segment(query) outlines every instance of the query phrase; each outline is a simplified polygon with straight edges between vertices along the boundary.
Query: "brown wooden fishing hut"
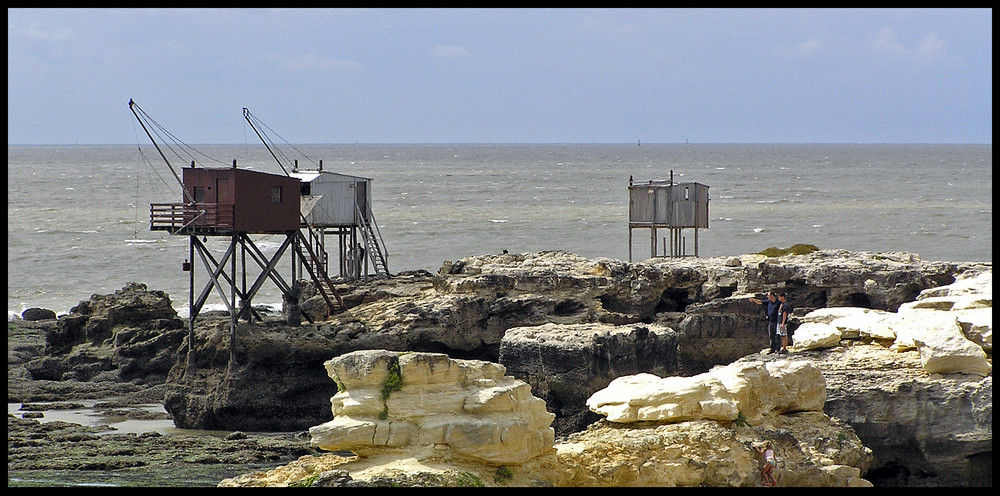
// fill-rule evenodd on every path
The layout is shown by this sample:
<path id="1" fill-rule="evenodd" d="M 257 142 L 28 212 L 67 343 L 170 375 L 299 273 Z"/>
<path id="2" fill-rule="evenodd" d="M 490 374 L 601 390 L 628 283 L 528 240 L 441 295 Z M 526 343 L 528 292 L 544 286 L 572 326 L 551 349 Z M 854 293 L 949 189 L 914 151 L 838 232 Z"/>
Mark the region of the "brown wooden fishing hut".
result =
<path id="1" fill-rule="evenodd" d="M 252 234 L 272 234 L 296 231 L 300 224 L 300 181 L 295 178 L 236 168 L 201 168 L 187 167 L 182 169 L 184 196 L 192 201 L 183 203 L 153 204 L 151 220 L 151 230 L 166 230 L 173 234 L 230 235 L 235 233 Z"/>
<path id="2" fill-rule="evenodd" d="M 189 236 L 189 256 L 181 268 L 189 273 L 190 287 L 188 353 L 188 367 L 193 366 L 195 319 L 214 288 L 226 305 L 230 316 L 230 362 L 235 363 L 236 324 L 239 318 L 262 320 L 251 304 L 253 298 L 267 280 L 273 281 L 281 291 L 288 310 L 287 316 L 290 324 L 298 324 L 301 316 L 312 322 L 308 315 L 298 311 L 299 289 L 295 256 L 308 261 L 300 264 L 307 268 L 319 294 L 324 298 L 331 312 L 345 308 L 343 300 L 325 272 L 312 269 L 321 265 L 319 257 L 302 229 L 310 230 L 309 225 L 301 211 L 302 193 L 300 180 L 287 174 L 283 176 L 239 168 L 234 159 L 231 167 L 208 168 L 191 165 L 182 169 L 183 181 L 152 135 L 163 129 L 130 98 L 128 106 L 181 187 L 182 201 L 175 203 L 151 203 L 150 208 L 150 230 Z M 266 255 L 249 235 L 284 235 L 284 240 L 272 255 Z M 205 244 L 209 236 L 228 237 L 229 242 L 224 253 L 217 258 Z M 195 293 L 196 254 L 210 279 L 196 298 Z M 291 285 L 285 280 L 276 265 L 291 247 Z M 247 278 L 248 259 L 258 265 L 261 270 L 249 285 Z"/>
<path id="3" fill-rule="evenodd" d="M 253 308 L 252 299 L 267 280 L 273 281 L 283 293 L 283 298 L 297 308 L 298 296 L 295 253 L 302 259 L 312 260 L 316 257 L 300 231 L 304 221 L 300 211 L 301 185 L 298 178 L 236 168 L 235 160 L 232 168 L 198 168 L 193 165 L 182 169 L 182 188 L 185 201 L 178 203 L 151 203 L 150 229 L 190 236 L 189 262 L 185 261 L 184 270 L 189 271 L 191 295 L 189 325 L 192 336 L 196 317 L 214 288 L 228 307 L 231 318 L 231 340 L 235 343 L 236 323 L 239 318 L 262 320 Z M 333 312 L 336 308 L 332 296 L 343 309 L 343 300 L 325 274 L 309 273 Z M 257 247 L 250 235 L 285 235 L 284 241 L 270 257 Z M 195 282 L 194 261 L 197 254 L 210 278 L 196 299 L 194 294 Z M 230 237 L 230 242 L 224 254 L 216 258 L 205 244 L 208 236 Z M 292 253 L 291 284 L 285 281 L 277 269 L 278 262 L 290 247 Z M 248 260 L 255 262 L 261 270 L 253 282 L 248 285 L 246 265 Z M 230 295 L 225 295 L 224 286 L 228 285 Z M 237 261 L 241 255 L 243 260 L 237 268 Z M 308 315 L 296 313 L 296 318 Z"/>

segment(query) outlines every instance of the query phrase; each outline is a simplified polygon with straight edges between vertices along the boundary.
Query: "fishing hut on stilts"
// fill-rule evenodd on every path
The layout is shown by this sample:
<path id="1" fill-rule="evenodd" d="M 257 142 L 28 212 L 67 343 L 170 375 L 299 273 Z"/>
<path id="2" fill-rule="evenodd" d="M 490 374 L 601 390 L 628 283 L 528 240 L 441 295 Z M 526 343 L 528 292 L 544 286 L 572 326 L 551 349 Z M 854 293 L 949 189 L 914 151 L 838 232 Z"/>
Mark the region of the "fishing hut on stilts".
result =
<path id="1" fill-rule="evenodd" d="M 300 259 L 306 270 L 329 274 L 331 270 L 327 236 L 336 237 L 337 269 L 340 278 L 347 280 L 367 280 L 370 275 L 380 279 L 390 277 L 387 260 L 388 253 L 372 209 L 372 179 L 324 170 L 321 159 L 314 169 L 300 168 L 298 159 L 290 160 L 281 151 L 267 132 L 268 127 L 247 109 L 243 108 L 244 117 L 265 146 L 288 176 L 298 179 L 301 184 L 301 227 L 306 241 L 317 257 Z"/>
<path id="2" fill-rule="evenodd" d="M 657 181 L 651 180 L 646 183 L 634 183 L 633 178 L 629 177 L 629 262 L 633 260 L 633 229 L 650 229 L 650 259 L 657 256 L 670 257 L 681 257 L 688 256 L 683 229 L 694 229 L 693 256 L 697 257 L 699 247 L 698 230 L 708 228 L 709 186 L 695 182 L 674 183 L 672 169 L 669 181 Z M 658 255 L 658 230 L 666 230 L 667 234 L 662 240 L 662 255 Z"/>
<path id="3" fill-rule="evenodd" d="M 308 315 L 298 312 L 297 259 L 308 260 L 306 267 L 316 266 L 316 256 L 301 229 L 301 181 L 296 178 L 238 168 L 234 159 L 231 167 L 198 167 L 193 160 L 189 167 L 182 168 L 182 177 L 178 175 L 150 131 L 160 127 L 131 99 L 128 106 L 181 186 L 182 203 L 154 203 L 150 205 L 150 229 L 189 237 L 189 254 L 181 269 L 189 273 L 188 369 L 194 365 L 194 331 L 196 319 L 214 289 L 227 307 L 230 319 L 230 366 L 236 363 L 235 352 L 237 322 L 241 319 L 263 321 L 251 302 L 266 281 L 270 280 L 279 288 L 285 301 L 292 309 L 288 315 L 289 323 L 297 325 L 302 315 L 312 322 Z M 343 299 L 325 273 L 310 271 L 310 276 L 333 313 L 344 310 Z M 251 235 L 279 235 L 284 239 L 270 257 L 256 244 Z M 277 266 L 287 251 L 291 254 L 291 284 L 283 278 Z M 196 260 L 200 260 L 208 279 L 201 291 L 195 296 Z M 220 256 L 216 256 L 206 243 L 209 237 L 227 239 L 226 248 Z M 260 271 L 252 282 L 248 281 L 247 260 L 257 265 Z"/>

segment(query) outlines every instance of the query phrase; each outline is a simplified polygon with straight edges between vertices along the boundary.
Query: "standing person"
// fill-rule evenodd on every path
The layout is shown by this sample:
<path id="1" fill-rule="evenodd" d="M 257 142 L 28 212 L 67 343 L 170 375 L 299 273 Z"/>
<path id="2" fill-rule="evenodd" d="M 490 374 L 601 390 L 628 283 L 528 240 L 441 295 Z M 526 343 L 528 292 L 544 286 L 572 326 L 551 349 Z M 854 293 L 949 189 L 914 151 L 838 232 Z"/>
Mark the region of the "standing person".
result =
<path id="1" fill-rule="evenodd" d="M 767 327 L 769 339 L 769 350 L 766 354 L 773 354 L 779 352 L 780 345 L 777 333 L 777 328 L 780 317 L 780 303 L 777 299 L 776 294 L 772 291 L 767 292 L 767 303 L 757 298 L 750 298 L 750 301 L 758 305 L 766 304 L 765 312 L 767 317 Z"/>
<path id="2" fill-rule="evenodd" d="M 357 256 L 356 265 L 356 277 L 359 278 L 361 277 L 363 269 L 365 266 L 365 255 L 366 251 L 360 243 L 356 243 L 356 258 Z"/>
<path id="3" fill-rule="evenodd" d="M 793 305 L 787 301 L 787 293 L 782 291 L 779 295 L 780 308 L 779 309 L 779 320 L 778 333 L 780 337 L 781 345 L 781 350 L 778 352 L 784 354 L 788 353 L 787 347 L 788 345 L 788 321 L 794 309 Z"/>
<path id="4" fill-rule="evenodd" d="M 346 262 L 348 278 L 351 279 L 355 278 L 355 271 L 356 259 L 355 251 L 352 247 L 348 246 L 346 253 Z"/>
<path id="5" fill-rule="evenodd" d="M 761 472 L 764 479 L 765 485 L 774 487 L 777 483 L 773 473 L 777 465 L 777 461 L 774 454 L 774 450 L 771 441 L 767 441 L 763 450 L 754 446 L 753 448 L 758 454 L 763 455 L 764 461 L 761 467 Z"/>

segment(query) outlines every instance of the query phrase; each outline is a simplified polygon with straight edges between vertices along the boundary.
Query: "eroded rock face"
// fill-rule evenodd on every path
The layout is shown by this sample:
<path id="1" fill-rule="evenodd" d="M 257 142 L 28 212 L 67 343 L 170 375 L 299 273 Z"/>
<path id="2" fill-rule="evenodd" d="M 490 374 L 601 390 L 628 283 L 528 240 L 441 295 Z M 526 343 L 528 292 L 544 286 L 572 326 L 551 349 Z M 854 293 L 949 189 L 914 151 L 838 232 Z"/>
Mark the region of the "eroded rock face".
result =
<path id="1" fill-rule="evenodd" d="M 760 308 L 747 302 L 747 297 L 768 290 L 787 290 L 797 309 L 792 322 L 805 324 L 804 316 L 816 308 L 837 314 L 845 304 L 864 313 L 868 326 L 837 322 L 840 338 L 835 347 L 796 352 L 796 358 L 820 359 L 829 389 L 827 414 L 852 418 L 854 405 L 866 405 L 866 394 L 873 394 L 872 407 L 884 410 L 886 414 L 859 416 L 859 430 L 875 451 L 874 470 L 916 474 L 892 485 L 933 484 L 938 472 L 919 438 L 931 439 L 938 452 L 948 451 L 949 442 L 954 443 L 953 473 L 968 472 L 969 460 L 987 460 L 992 450 L 982 448 L 989 422 L 954 422 L 947 427 L 904 414 L 898 423 L 892 419 L 892 398 L 914 388 L 926 391 L 917 398 L 904 397 L 900 403 L 917 410 L 932 401 L 934 418 L 947 418 L 965 413 L 982 419 L 982 404 L 991 405 L 991 385 L 975 387 L 976 407 L 945 399 L 967 394 L 947 384 L 923 385 L 927 373 L 915 352 L 891 351 L 891 356 L 854 363 L 846 370 L 833 358 L 870 348 L 883 350 L 897 338 L 888 326 L 873 322 L 872 317 L 893 315 L 924 290 L 957 282 L 958 275 L 991 273 L 991 264 L 928 262 L 909 254 L 875 254 L 830 250 L 807 255 L 772 259 L 751 255 L 713 259 L 662 259 L 633 264 L 603 259 L 588 259 L 564 252 L 478 256 L 444 265 L 437 275 L 415 274 L 371 283 L 343 293 L 350 310 L 323 322 L 295 329 L 254 330 L 250 333 L 272 336 L 254 341 L 240 336 L 241 356 L 275 356 L 274 348 L 288 349 L 279 359 L 246 359 L 259 373 L 242 369 L 236 376 L 226 367 L 225 330 L 198 335 L 199 377 L 204 373 L 206 387 L 178 379 L 177 410 L 198 421 L 220 421 L 249 430 L 242 422 L 282 418 L 290 429 L 305 429 L 317 415 L 330 415 L 328 394 L 314 394 L 330 382 L 321 365 L 328 357 L 363 349 L 407 350 L 444 353 L 452 357 L 499 362 L 546 400 L 560 398 L 548 405 L 558 418 L 551 424 L 561 433 L 584 428 L 596 415 L 585 408 L 584 399 L 618 375 L 659 371 L 622 369 L 601 364 L 600 356 L 615 360 L 604 346 L 566 348 L 593 354 L 585 359 L 575 352 L 561 359 L 555 351 L 562 345 L 554 339 L 541 346 L 525 341 L 524 350 L 534 349 L 542 354 L 514 353 L 499 360 L 505 334 L 517 327 L 593 325 L 667 327 L 676 335 L 676 349 L 667 355 L 668 362 L 676 361 L 676 375 L 696 375 L 734 360 L 773 361 L 782 357 L 758 355 L 767 345 Z M 959 324 L 969 339 L 991 350 L 991 310 L 971 306 Z M 592 366 L 599 373 L 593 384 L 574 384 Z M 549 371 L 556 387 L 549 387 L 533 371 Z M 236 378 L 220 388 L 210 369 L 219 377 Z M 805 333 L 795 329 L 795 346 L 805 343 Z M 297 409 L 277 413 L 291 403 Z M 217 357 L 211 363 L 201 356 Z M 627 345 L 619 352 L 632 353 Z"/>
<path id="2" fill-rule="evenodd" d="M 555 415 L 546 411 L 544 402 L 531 395 L 529 385 L 506 374 L 504 367 L 495 363 L 451 359 L 444 354 L 388 352 L 381 349 L 349 353 L 326 362 L 329 375 L 338 385 L 339 392 L 331 399 L 334 420 L 309 429 L 313 445 L 329 451 L 348 450 L 361 454 L 396 449 L 423 457 L 448 458 L 466 458 L 496 464 L 523 463 L 552 449 L 554 432 L 550 425 Z"/>
<path id="3" fill-rule="evenodd" d="M 798 310 L 794 318 L 800 322 L 813 308 L 852 305 L 863 312 L 864 323 L 826 321 L 841 332 L 834 347 L 799 352 L 800 357 L 832 357 L 878 347 L 892 354 L 844 369 L 832 358 L 822 366 L 831 392 L 827 410 L 857 420 L 858 429 L 875 449 L 877 470 L 898 468 L 898 477 L 931 485 L 947 472 L 960 477 L 991 457 L 991 374 L 968 376 L 970 362 L 982 372 L 983 355 L 948 360 L 958 348 L 926 339 L 903 339 L 883 320 L 898 314 L 925 312 L 955 313 L 954 328 L 992 360 L 992 299 L 970 293 L 979 284 L 959 274 L 991 274 L 991 264 L 929 263 L 909 254 L 868 254 L 833 250 L 803 256 L 768 259 L 751 255 L 713 259 L 652 260 L 639 264 L 585 258 L 563 252 L 473 257 L 445 265 L 437 275 L 415 275 L 380 281 L 345 294 L 350 310 L 321 323 L 293 328 L 265 323 L 239 324 L 235 365 L 229 362 L 228 326 L 201 321 L 195 337 L 196 366 L 187 372 L 183 325 L 173 312 L 166 295 L 132 284 L 113 295 L 96 296 L 54 323 L 46 355 L 26 365 L 35 377 L 53 380 L 160 380 L 173 361 L 170 382 L 174 389 L 165 401 L 179 426 L 253 430 L 300 430 L 330 417 L 329 398 L 335 390 L 321 366 L 329 357 L 362 349 L 417 350 L 499 362 L 543 396 L 542 386 L 519 370 L 548 370 L 566 386 L 595 366 L 592 387 L 621 375 L 657 370 L 627 370 L 628 358 L 634 355 L 638 369 L 644 368 L 646 347 L 655 347 L 660 366 L 689 377 L 747 355 L 767 362 L 756 353 L 766 346 L 759 308 L 745 302 L 748 295 L 771 289 L 788 291 Z M 547 354 L 548 368 L 522 358 L 499 361 L 504 335 L 516 327 L 596 325 L 669 328 L 667 333 L 649 332 L 644 339 L 592 339 L 591 359 L 559 359 L 548 346 L 535 348 Z M 552 398 L 581 398 L 587 395 L 558 385 L 548 391 Z M 571 410 L 553 402 L 550 410 L 561 418 Z M 806 332 L 796 329 L 795 346 L 804 346 Z M 853 407 L 870 403 L 872 410 L 855 411 Z"/>
<path id="4" fill-rule="evenodd" d="M 162 291 L 150 290 L 142 283 L 130 283 L 110 295 L 92 295 L 89 300 L 82 301 L 47 329 L 46 335 L 45 356 L 26 364 L 26 368 L 35 380 L 114 381 L 140 381 L 151 383 L 164 381 L 176 358 L 175 352 L 184 335 L 183 324 L 172 307 L 170 297 Z"/>
<path id="5" fill-rule="evenodd" d="M 819 412 L 803 412 L 798 414 L 778 416 L 768 423 L 751 425 L 724 423 L 708 420 L 695 420 L 673 423 L 649 423 L 624 425 L 603 421 L 593 424 L 585 431 L 573 434 L 556 446 L 560 466 L 575 468 L 564 470 L 560 485 L 578 487 L 751 487 L 764 485 L 759 469 L 762 461 L 752 448 L 771 440 L 780 462 L 775 474 L 780 487 L 872 487 L 863 477 L 872 455 L 860 442 L 849 425 Z"/>
<path id="6" fill-rule="evenodd" d="M 851 425 L 861 440 L 874 453 L 871 469 L 866 478 L 879 486 L 981 487 L 990 485 L 990 462 L 992 455 L 992 376 L 983 377 L 966 374 L 929 374 L 924 369 L 917 350 L 899 352 L 877 343 L 865 344 L 858 342 L 822 350 L 792 353 L 796 359 L 813 361 L 823 372 L 827 387 L 826 414 L 839 418 Z"/>
<path id="7" fill-rule="evenodd" d="M 416 289 L 394 290 L 391 282 L 380 282 L 344 295 L 352 308 L 320 327 L 333 329 L 340 322 L 357 322 L 362 328 L 352 339 L 392 343 L 366 347 L 444 352 L 451 356 L 496 361 L 504 333 L 511 328 L 552 324 L 605 323 L 610 324 L 657 323 L 678 331 L 679 344 L 678 366 L 688 375 L 708 371 L 712 366 L 729 362 L 767 345 L 760 307 L 747 302 L 747 297 L 771 290 L 786 291 L 800 312 L 831 306 L 857 306 L 894 312 L 902 302 L 912 301 L 921 290 L 953 282 L 955 275 L 975 265 L 925 261 L 914 255 L 901 253 L 878 254 L 828 250 L 805 255 L 774 258 L 752 255 L 706 258 L 654 259 L 634 264 L 603 258 L 587 258 L 563 251 L 478 256 L 444 263 L 437 274 Z"/>
<path id="8" fill-rule="evenodd" d="M 601 323 L 549 324 L 508 329 L 501 342 L 499 362 L 506 366 L 509 373 L 526 381 L 531 387 L 534 395 L 545 401 L 548 410 L 557 415 L 553 425 L 558 435 L 581 430 L 600 418 L 585 408 L 586 399 L 618 377 L 646 372 L 667 376 L 677 374 L 677 336 L 673 330 L 658 324 L 634 324 L 616 325 Z"/>
<path id="9" fill-rule="evenodd" d="M 792 358 L 811 361 L 824 372 L 828 395 L 825 412 L 851 424 L 864 443 L 873 450 L 872 471 L 867 477 L 878 485 L 901 486 L 991 486 L 992 434 L 992 274 L 990 270 L 959 277 L 954 283 L 922 291 L 914 301 L 901 304 L 897 313 L 854 307 L 817 309 L 802 317 L 803 324 L 796 330 Z M 739 361 L 759 361 L 764 357 L 747 356 Z M 819 340 L 814 329 L 824 329 L 825 339 Z"/>

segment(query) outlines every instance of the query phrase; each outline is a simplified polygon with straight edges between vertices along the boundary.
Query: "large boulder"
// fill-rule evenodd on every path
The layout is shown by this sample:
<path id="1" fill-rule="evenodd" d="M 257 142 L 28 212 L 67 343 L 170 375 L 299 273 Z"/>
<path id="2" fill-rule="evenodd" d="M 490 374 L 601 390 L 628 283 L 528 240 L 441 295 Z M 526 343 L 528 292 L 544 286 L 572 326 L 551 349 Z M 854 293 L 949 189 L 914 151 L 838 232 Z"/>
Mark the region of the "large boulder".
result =
<path id="1" fill-rule="evenodd" d="M 554 432 L 550 425 L 555 415 L 546 411 L 544 402 L 532 396 L 529 385 L 506 374 L 503 366 L 487 362 L 451 359 L 443 354 L 393 352 L 380 350 L 354 352 L 334 358 L 326 363 L 328 374 L 338 386 L 338 392 L 331 400 L 334 419 L 310 429 L 312 444 L 327 451 L 349 450 L 361 455 L 393 449 L 420 458 L 467 458 L 492 464 L 522 464 L 553 449 Z"/>
<path id="2" fill-rule="evenodd" d="M 734 421 L 741 416 L 751 422 L 758 422 L 764 417 L 806 411 L 822 411 L 825 400 L 824 381 L 820 370 L 808 362 L 780 360 L 760 363 L 737 363 L 691 377 L 658 377 L 652 374 L 640 374 L 617 378 L 606 388 L 597 392 L 586 401 L 592 411 L 605 416 L 609 422 L 628 423 L 648 421 L 659 422 L 673 422 L 696 420 Z"/>
<path id="3" fill-rule="evenodd" d="M 573 442 L 559 448 L 561 462 L 587 468 L 576 472 L 574 480 L 576 484 L 683 486 L 723 485 L 728 486 L 759 485 L 758 462 L 751 447 L 754 436 L 761 436 L 775 444 L 776 452 L 781 462 L 776 472 L 782 486 L 872 486 L 862 478 L 871 460 L 871 453 L 845 424 L 822 413 L 825 400 L 825 384 L 820 370 L 809 362 L 780 360 L 771 362 L 740 362 L 691 377 L 657 377 L 647 373 L 619 378 L 587 400 L 591 409 L 606 416 L 607 424 L 624 424 L 638 427 L 613 429 L 600 425 L 570 437 Z M 835 449 L 829 441 L 833 436 L 838 440 Z M 599 447 L 614 445 L 614 450 Z"/>
<path id="4" fill-rule="evenodd" d="M 54 311 L 48 309 L 33 307 L 24 310 L 21 314 L 21 318 L 26 321 L 35 321 L 56 319 L 57 315 Z"/>
<path id="5" fill-rule="evenodd" d="M 871 459 L 871 452 L 864 447 L 848 424 L 819 412 L 812 411 L 779 416 L 767 424 L 727 423 L 709 420 L 693 420 L 671 423 L 616 424 L 605 420 L 593 424 L 585 431 L 572 434 L 556 445 L 559 466 L 564 467 L 557 485 L 577 487 L 758 487 L 764 484 L 759 469 L 763 460 L 753 450 L 768 441 L 773 443 L 779 462 L 775 475 L 780 487 L 871 487 L 871 483 L 863 478 Z"/>

